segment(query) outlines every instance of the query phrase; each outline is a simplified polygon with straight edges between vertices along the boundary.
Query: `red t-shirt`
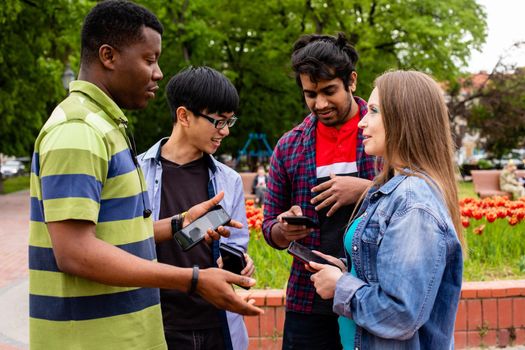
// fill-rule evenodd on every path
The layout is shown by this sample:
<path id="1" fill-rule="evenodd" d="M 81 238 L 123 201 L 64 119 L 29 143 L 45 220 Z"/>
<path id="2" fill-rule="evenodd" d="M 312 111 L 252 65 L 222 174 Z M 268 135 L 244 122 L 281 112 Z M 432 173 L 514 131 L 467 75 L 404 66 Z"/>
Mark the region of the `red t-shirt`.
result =
<path id="1" fill-rule="evenodd" d="M 357 142 L 359 115 L 359 110 L 355 115 L 346 122 L 339 130 L 334 127 L 329 127 L 319 122 L 317 123 L 316 134 L 316 158 L 317 182 L 321 183 L 327 180 L 331 173 L 338 175 L 353 175 L 357 176 L 356 154 L 357 150 Z"/>

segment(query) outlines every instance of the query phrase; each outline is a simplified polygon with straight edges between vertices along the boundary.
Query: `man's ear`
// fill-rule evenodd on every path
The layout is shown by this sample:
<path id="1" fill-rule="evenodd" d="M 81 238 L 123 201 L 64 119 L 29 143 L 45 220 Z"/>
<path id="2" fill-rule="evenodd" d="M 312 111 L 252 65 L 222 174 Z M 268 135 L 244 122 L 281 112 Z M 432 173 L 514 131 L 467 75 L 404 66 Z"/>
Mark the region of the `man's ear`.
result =
<path id="1" fill-rule="evenodd" d="M 356 71 L 352 71 L 350 77 L 350 90 L 353 94 L 355 92 L 357 84 L 357 73 Z"/>
<path id="2" fill-rule="evenodd" d="M 103 66 L 107 68 L 108 69 L 113 70 L 115 65 L 115 61 L 118 55 L 118 53 L 115 48 L 107 44 L 103 44 L 99 49 L 99 59 Z"/>
<path id="3" fill-rule="evenodd" d="M 176 123 L 180 123 L 183 126 L 188 127 L 189 125 L 189 111 L 183 106 L 181 106 L 177 108 L 176 112 L 176 116 L 177 120 Z"/>

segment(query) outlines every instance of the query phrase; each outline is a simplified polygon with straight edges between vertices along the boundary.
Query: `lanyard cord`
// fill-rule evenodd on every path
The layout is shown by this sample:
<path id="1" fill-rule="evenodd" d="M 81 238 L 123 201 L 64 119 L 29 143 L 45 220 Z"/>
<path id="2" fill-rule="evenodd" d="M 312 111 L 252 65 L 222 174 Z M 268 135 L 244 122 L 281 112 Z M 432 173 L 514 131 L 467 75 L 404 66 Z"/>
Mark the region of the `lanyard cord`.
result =
<path id="1" fill-rule="evenodd" d="M 143 217 L 146 218 L 150 217 L 152 213 L 151 209 L 146 208 L 146 202 L 144 196 L 144 185 L 139 170 L 139 166 L 137 158 L 136 148 L 136 144 L 132 133 L 127 131 L 128 123 L 125 119 L 119 118 L 120 123 L 124 126 L 124 131 L 123 135 L 125 138 L 127 144 L 130 151 L 133 162 L 136 168 L 137 173 L 139 180 L 141 190 L 141 194 L 143 205 L 144 210 L 143 211 Z"/>

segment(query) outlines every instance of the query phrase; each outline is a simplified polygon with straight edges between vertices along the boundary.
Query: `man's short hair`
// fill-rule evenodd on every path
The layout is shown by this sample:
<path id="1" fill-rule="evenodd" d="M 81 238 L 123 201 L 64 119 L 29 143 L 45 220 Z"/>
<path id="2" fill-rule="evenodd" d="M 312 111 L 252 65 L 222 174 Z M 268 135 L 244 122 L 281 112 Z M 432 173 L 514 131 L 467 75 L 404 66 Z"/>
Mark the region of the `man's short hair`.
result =
<path id="1" fill-rule="evenodd" d="M 109 45 L 118 49 L 126 47 L 143 40 L 142 31 L 142 27 L 149 27 L 156 31 L 162 35 L 163 31 L 163 27 L 156 16 L 151 12 L 145 8 L 130 1 L 116 0 L 107 0 L 99 3 L 89 12 L 84 21 L 81 36 L 81 62 L 88 63 L 98 57 L 99 48 L 105 44 Z"/>
<path id="2" fill-rule="evenodd" d="M 205 110 L 209 113 L 223 113 L 233 112 L 238 109 L 239 97 L 236 89 L 227 77 L 212 68 L 205 66 L 199 67 L 189 67 L 183 70 L 171 78 L 166 87 L 166 95 L 171 110 L 173 121 L 176 122 L 176 112 L 178 107 L 183 106 L 193 112 L 201 112 Z"/>
<path id="3" fill-rule="evenodd" d="M 351 83 L 350 78 L 351 73 L 356 70 L 355 66 L 358 60 L 358 55 L 355 49 L 346 38 L 343 33 L 338 33 L 337 37 L 328 35 L 323 35 L 313 34 L 301 36 L 294 44 L 292 56 L 292 67 L 296 75 L 297 84 L 302 88 L 300 77 L 301 74 L 307 74 L 310 78 L 312 82 L 316 83 L 322 80 L 331 80 L 337 78 L 342 80 L 347 91 Z"/>

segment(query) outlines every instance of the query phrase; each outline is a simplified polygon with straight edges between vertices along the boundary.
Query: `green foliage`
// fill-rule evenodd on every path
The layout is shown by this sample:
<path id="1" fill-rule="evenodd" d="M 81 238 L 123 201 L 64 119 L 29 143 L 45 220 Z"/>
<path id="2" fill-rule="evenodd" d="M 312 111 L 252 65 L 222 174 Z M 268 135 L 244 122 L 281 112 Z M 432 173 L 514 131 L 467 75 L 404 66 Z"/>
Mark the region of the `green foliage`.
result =
<path id="1" fill-rule="evenodd" d="M 209 65 L 225 73 L 234 83 L 240 93 L 241 103 L 238 114 L 241 118 L 219 151 L 235 153 L 246 143 L 248 132 L 265 132 L 272 145 L 286 131 L 301 121 L 307 113 L 299 90 L 291 73 L 289 60 L 293 43 L 301 34 L 316 33 L 334 34 L 342 30 L 354 42 L 361 56 L 358 66 L 359 80 L 357 95 L 367 99 L 376 76 L 390 68 L 403 68 L 418 69 L 431 73 L 440 80 L 453 80 L 472 49 L 481 47 L 485 33 L 485 14 L 474 0 L 455 0 L 442 3 L 431 0 L 406 0 L 395 2 L 364 0 L 278 0 L 252 1 L 249 6 L 242 0 L 215 0 L 212 7 L 207 0 L 179 0 L 169 1 L 151 0 L 142 3 L 158 14 L 167 31 L 163 38 L 164 51 L 159 62 L 166 76 L 161 85 L 161 92 L 169 77 L 187 65 Z M 166 103 L 160 98 L 144 111 L 133 113 L 139 150 L 144 150 L 163 135 L 168 135 L 172 129 Z"/>
<path id="2" fill-rule="evenodd" d="M 479 130 L 482 137 L 486 138 L 485 149 L 498 158 L 509 152 L 514 148 L 522 147 L 525 143 L 525 68 L 492 73 L 488 83 L 484 90 L 480 92 L 475 104 L 469 112 L 469 125 Z"/>
<path id="3" fill-rule="evenodd" d="M 494 164 L 489 160 L 485 159 L 481 159 L 478 161 L 478 165 L 480 169 L 490 169 L 494 168 Z"/>
<path id="4" fill-rule="evenodd" d="M 261 289 L 282 289 L 286 288 L 291 266 L 292 258 L 285 250 L 277 250 L 269 246 L 265 241 L 261 234 L 253 230 L 250 232 L 250 240 L 248 248 L 248 253 L 253 260 L 256 268 L 255 273 L 253 277 L 257 280 L 256 288 Z"/>
<path id="5" fill-rule="evenodd" d="M 30 177 L 28 176 L 16 176 L 18 177 L 13 177 L 1 180 L 3 183 L 3 190 L 0 194 L 6 194 L 22 190 L 28 189 L 29 187 Z"/>
<path id="6" fill-rule="evenodd" d="M 2 27 L 0 34 L 0 110 L 0 152 L 22 156 L 30 155 L 36 135 L 56 103 L 66 95 L 60 79 L 70 52 L 78 52 L 79 26 L 86 9 L 87 1 L 52 0 L 36 1 L 4 0 L 0 9 L 0 23 Z"/>
<path id="7" fill-rule="evenodd" d="M 355 44 L 361 56 L 358 66 L 359 80 L 357 95 L 368 98 L 375 77 L 386 70 L 399 67 L 423 70 L 442 80 L 453 79 L 471 51 L 483 43 L 485 32 L 485 14 L 474 0 L 451 0 L 444 2 L 429 0 L 403 0 L 395 2 L 380 0 L 271 0 L 246 2 L 241 0 L 144 0 L 139 2 L 155 12 L 165 27 L 160 65 L 165 75 L 157 99 L 145 110 L 128 113 L 137 137 L 138 149 L 142 151 L 171 131 L 171 120 L 164 96 L 164 87 L 172 75 L 188 65 L 208 65 L 221 71 L 231 79 L 239 91 L 241 103 L 238 113 L 241 119 L 221 148 L 221 152 L 235 153 L 246 143 L 248 132 L 265 132 L 272 145 L 286 131 L 301 121 L 307 113 L 301 94 L 291 73 L 289 60 L 293 43 L 301 34 L 316 33 L 334 34 L 342 30 Z M 46 0 L 38 1 L 5 0 L 0 11 L 0 62 L 2 66 L 0 73 L 0 152 L 21 155 L 28 154 L 37 132 L 53 108 L 65 94 L 61 86 L 60 77 L 67 61 L 78 73 L 79 35 L 82 19 L 95 1 Z"/>

